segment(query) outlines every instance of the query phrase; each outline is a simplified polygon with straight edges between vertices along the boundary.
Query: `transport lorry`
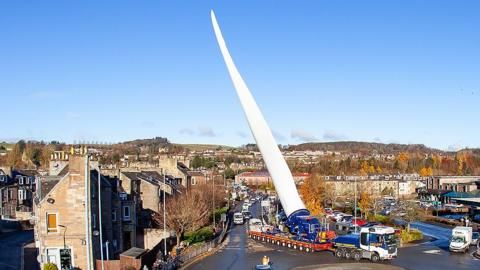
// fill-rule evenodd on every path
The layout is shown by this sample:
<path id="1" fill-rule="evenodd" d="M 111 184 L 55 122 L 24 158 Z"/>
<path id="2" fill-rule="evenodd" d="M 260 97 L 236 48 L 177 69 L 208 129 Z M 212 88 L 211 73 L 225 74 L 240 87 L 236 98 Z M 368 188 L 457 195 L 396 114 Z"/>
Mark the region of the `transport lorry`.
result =
<path id="1" fill-rule="evenodd" d="M 459 227 L 455 227 L 452 231 L 452 235 L 450 243 L 449 248 L 451 252 L 467 252 L 472 242 L 472 234 L 473 232 L 472 227 L 468 227 L 458 226 Z"/>
<path id="2" fill-rule="evenodd" d="M 233 218 L 234 224 L 238 225 L 243 224 L 244 224 L 244 217 L 242 213 L 240 212 L 236 212 L 235 214 L 234 212 Z"/>
<path id="3" fill-rule="evenodd" d="M 339 258 L 353 259 L 355 260 L 368 259 L 374 262 L 393 259 L 397 257 L 397 244 L 395 230 L 391 227 L 375 225 L 377 226 L 365 227 L 361 228 L 359 234 L 349 234 L 336 237 L 333 241 L 333 246 L 335 250 L 335 256 Z"/>

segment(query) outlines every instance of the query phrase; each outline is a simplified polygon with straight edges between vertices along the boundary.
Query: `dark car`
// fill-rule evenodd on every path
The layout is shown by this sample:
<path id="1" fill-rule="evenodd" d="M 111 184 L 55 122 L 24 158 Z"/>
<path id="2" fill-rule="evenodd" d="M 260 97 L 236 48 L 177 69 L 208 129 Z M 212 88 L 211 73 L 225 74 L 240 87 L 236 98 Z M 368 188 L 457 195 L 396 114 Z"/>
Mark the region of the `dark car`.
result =
<path id="1" fill-rule="evenodd" d="M 242 213 L 245 219 L 249 219 L 252 218 L 252 215 L 250 211 L 245 211 Z"/>

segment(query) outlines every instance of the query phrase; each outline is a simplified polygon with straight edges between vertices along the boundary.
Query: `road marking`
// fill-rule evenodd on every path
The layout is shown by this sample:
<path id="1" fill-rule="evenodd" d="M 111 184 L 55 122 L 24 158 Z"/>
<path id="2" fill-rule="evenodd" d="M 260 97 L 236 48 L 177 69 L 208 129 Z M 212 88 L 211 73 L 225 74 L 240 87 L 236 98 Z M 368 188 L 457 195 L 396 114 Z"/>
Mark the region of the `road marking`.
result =
<path id="1" fill-rule="evenodd" d="M 441 255 L 441 251 L 439 250 L 426 250 L 422 252 L 428 254 Z"/>

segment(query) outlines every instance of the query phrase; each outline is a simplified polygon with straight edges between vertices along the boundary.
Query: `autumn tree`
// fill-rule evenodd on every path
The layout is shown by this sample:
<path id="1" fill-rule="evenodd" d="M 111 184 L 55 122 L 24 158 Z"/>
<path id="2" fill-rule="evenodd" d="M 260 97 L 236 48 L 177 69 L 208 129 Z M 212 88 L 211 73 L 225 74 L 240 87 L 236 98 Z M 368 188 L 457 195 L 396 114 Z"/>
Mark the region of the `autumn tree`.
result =
<path id="1" fill-rule="evenodd" d="M 368 191 L 364 190 L 360 192 L 360 199 L 358 203 L 358 207 L 359 207 L 362 213 L 364 213 L 365 217 L 366 218 L 367 218 L 369 211 L 373 209 L 373 200 L 371 195 Z"/>
<path id="2" fill-rule="evenodd" d="M 317 174 L 313 174 L 305 180 L 299 191 L 305 204 L 307 208 L 311 213 L 313 215 L 321 215 L 324 211 L 323 206 L 325 198 L 325 184 L 323 178 Z"/>
<path id="3" fill-rule="evenodd" d="M 211 196 L 205 184 L 192 189 L 182 191 L 182 195 L 176 195 L 167 199 L 165 208 L 166 218 L 166 224 L 167 228 L 175 232 L 178 245 L 185 232 L 190 231 L 195 231 L 199 229 L 207 223 L 208 223 L 209 217 L 212 213 L 212 205 L 207 197 Z M 163 208 L 160 208 L 160 213 L 159 213 L 153 217 L 159 224 L 163 224 Z"/>
<path id="4" fill-rule="evenodd" d="M 420 170 L 419 175 L 423 177 L 431 176 L 433 175 L 433 171 L 431 167 L 425 168 L 427 167 L 424 167 Z"/>
<path id="5" fill-rule="evenodd" d="M 17 143 L 18 144 L 15 144 L 12 150 L 8 154 L 7 162 L 8 166 L 12 167 L 17 168 L 22 166 L 22 158 L 23 152 L 21 144 Z"/>

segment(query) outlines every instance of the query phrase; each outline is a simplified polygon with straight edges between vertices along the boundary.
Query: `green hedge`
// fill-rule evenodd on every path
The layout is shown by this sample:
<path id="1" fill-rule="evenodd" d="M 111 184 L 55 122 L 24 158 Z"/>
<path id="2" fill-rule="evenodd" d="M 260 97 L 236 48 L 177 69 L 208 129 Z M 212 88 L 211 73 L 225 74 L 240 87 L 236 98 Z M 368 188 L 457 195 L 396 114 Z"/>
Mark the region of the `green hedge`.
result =
<path id="1" fill-rule="evenodd" d="M 211 227 L 209 226 L 198 230 L 199 231 L 192 232 L 188 232 L 184 234 L 185 241 L 191 244 L 202 242 L 203 242 L 212 238 L 213 236 L 213 232 Z"/>
<path id="2" fill-rule="evenodd" d="M 411 229 L 409 233 L 407 230 L 402 230 L 401 233 L 401 239 L 402 243 L 407 243 L 423 239 L 423 235 L 422 232 L 419 231 L 414 229 Z"/>

